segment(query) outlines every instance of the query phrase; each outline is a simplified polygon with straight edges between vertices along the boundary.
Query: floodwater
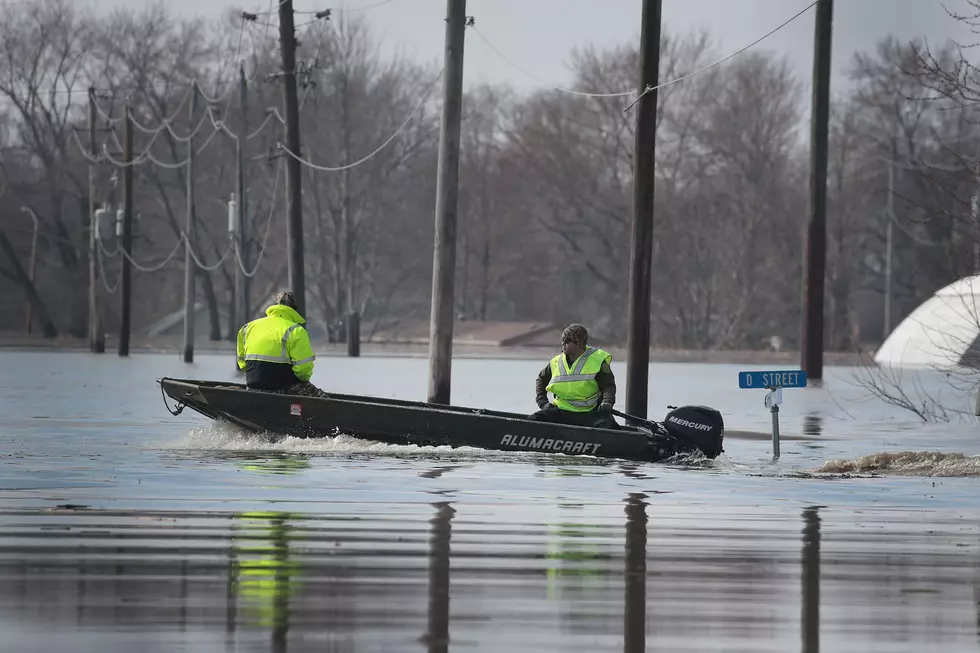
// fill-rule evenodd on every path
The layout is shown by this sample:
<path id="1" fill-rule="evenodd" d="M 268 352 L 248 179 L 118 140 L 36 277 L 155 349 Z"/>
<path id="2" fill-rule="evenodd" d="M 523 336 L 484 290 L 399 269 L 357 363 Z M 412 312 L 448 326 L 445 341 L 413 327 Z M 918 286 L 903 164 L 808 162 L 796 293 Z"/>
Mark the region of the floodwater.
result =
<path id="1" fill-rule="evenodd" d="M 868 398 L 847 369 L 827 367 L 822 387 L 783 391 L 781 459 L 772 463 L 764 391 L 738 390 L 736 365 L 652 364 L 650 417 L 662 418 L 668 404 L 708 404 L 723 410 L 730 433 L 721 459 L 666 465 L 628 463 L 569 456 L 387 446 L 345 438 L 273 443 L 210 423 L 189 410 L 174 418 L 166 411 L 155 379 L 162 376 L 233 380 L 233 359 L 203 354 L 189 366 L 173 355 L 99 356 L 77 353 L 1 352 L 0 362 L 0 650 L 13 652 L 314 651 L 973 651 L 980 650 L 980 439 L 975 422 L 923 425 L 912 414 Z M 428 362 L 423 358 L 320 358 L 314 382 L 328 390 L 424 400 Z M 533 378 L 545 361 L 459 360 L 453 364 L 453 402 L 507 410 L 533 410 Z M 921 384 L 938 389 L 942 376 L 923 372 Z M 614 363 L 623 395 L 626 369 Z"/>

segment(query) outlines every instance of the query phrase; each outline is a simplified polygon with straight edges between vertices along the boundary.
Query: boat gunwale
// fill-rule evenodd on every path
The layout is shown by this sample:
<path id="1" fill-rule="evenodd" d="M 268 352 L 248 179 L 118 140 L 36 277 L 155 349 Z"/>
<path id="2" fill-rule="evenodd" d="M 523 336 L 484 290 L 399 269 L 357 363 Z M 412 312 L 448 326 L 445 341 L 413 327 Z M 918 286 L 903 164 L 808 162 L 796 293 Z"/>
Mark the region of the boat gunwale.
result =
<path id="1" fill-rule="evenodd" d="M 274 393 L 247 389 L 244 384 L 232 382 L 202 381 L 163 377 L 156 380 L 162 385 L 166 382 L 175 383 L 194 388 L 208 403 L 203 393 L 210 389 L 222 392 L 269 394 L 277 398 L 295 398 L 303 401 L 326 402 L 345 404 L 370 405 L 378 405 L 405 410 L 463 416 L 474 418 L 487 418 L 509 422 L 541 424 L 551 424 L 547 422 L 532 422 L 524 414 L 454 405 L 445 406 L 418 401 L 398 399 L 391 399 L 362 395 L 331 393 L 329 397 L 312 397 Z M 579 425 L 560 424 L 563 428 L 593 434 L 613 435 L 618 437 L 627 436 L 646 436 L 653 435 L 652 431 L 622 425 L 619 430 Z M 184 399 L 169 395 L 176 401 L 187 403 Z"/>

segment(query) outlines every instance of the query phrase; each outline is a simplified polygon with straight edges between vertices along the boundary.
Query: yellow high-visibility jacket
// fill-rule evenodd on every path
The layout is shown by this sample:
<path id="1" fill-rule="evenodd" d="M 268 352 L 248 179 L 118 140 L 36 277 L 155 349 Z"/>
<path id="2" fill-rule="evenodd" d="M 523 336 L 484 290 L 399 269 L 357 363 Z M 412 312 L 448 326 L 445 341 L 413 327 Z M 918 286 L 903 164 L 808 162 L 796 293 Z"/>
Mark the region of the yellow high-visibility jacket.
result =
<path id="1" fill-rule="evenodd" d="M 246 371 L 246 384 L 250 387 L 271 390 L 283 389 L 298 382 L 309 381 L 313 373 L 315 357 L 311 346 L 308 332 L 304 326 L 305 320 L 297 311 L 287 306 L 278 304 L 267 307 L 266 316 L 247 323 L 239 330 L 237 341 L 237 359 L 239 368 Z"/>
<path id="2" fill-rule="evenodd" d="M 555 395 L 555 404 L 562 410 L 573 412 L 589 412 L 599 404 L 601 397 L 598 383 L 595 379 L 603 364 L 611 360 L 611 354 L 599 348 L 588 347 L 580 357 L 568 365 L 564 354 L 560 353 L 551 360 L 551 379 L 545 390 Z"/>

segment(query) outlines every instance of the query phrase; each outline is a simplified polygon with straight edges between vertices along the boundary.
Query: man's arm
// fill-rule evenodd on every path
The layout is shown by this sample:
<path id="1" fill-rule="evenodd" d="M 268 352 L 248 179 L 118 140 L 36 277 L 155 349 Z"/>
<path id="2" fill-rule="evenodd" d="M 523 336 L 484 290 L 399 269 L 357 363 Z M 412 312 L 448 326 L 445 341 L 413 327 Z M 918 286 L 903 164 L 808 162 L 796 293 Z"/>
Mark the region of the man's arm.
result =
<path id="1" fill-rule="evenodd" d="M 541 370 L 536 378 L 535 385 L 536 394 L 535 401 L 539 408 L 543 408 L 549 402 L 548 400 L 546 387 L 549 384 L 552 377 L 550 363 Z"/>
<path id="2" fill-rule="evenodd" d="M 287 344 L 289 357 L 292 363 L 292 370 L 295 376 L 302 382 L 308 382 L 313 375 L 315 357 L 311 345 L 308 332 L 304 327 L 299 326 L 290 333 L 289 340 Z"/>
<path id="3" fill-rule="evenodd" d="M 611 406 L 615 406 L 616 392 L 616 385 L 615 378 L 608 361 L 602 363 L 600 370 L 596 375 L 596 379 L 602 396 L 601 403 Z"/>
<path id="4" fill-rule="evenodd" d="M 244 339 L 247 323 L 240 328 L 237 337 L 237 343 L 236 347 L 237 353 L 237 364 L 239 369 L 243 371 L 246 367 L 245 352 L 245 339 Z"/>

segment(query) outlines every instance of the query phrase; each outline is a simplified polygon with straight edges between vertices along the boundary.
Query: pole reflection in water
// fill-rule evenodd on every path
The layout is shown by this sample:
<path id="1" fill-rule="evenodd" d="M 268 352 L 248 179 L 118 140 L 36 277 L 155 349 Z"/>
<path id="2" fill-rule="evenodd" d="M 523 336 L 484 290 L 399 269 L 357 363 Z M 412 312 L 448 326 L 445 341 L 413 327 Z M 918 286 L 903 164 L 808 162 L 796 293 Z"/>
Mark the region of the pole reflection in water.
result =
<path id="1" fill-rule="evenodd" d="M 436 509 L 436 514 L 430 521 L 431 527 L 429 543 L 429 587 L 428 630 L 419 640 L 427 645 L 429 653 L 446 653 L 449 649 L 449 624 L 451 545 L 451 521 L 456 512 L 449 501 L 430 504 Z"/>
<path id="2" fill-rule="evenodd" d="M 802 600 L 801 621 L 802 653 L 818 653 L 820 645 L 820 566 L 821 562 L 820 545 L 821 537 L 819 507 L 813 506 L 802 509 L 803 522 L 802 541 Z"/>
<path id="3" fill-rule="evenodd" d="M 626 522 L 624 584 L 624 653 L 633 653 L 645 651 L 646 612 L 646 558 L 647 532 L 646 495 L 641 493 L 631 493 L 627 499 L 625 508 Z"/>
<path id="4" fill-rule="evenodd" d="M 823 425 L 822 426 L 823 418 L 819 415 L 809 414 L 804 416 L 802 430 L 803 435 L 815 437 L 821 437 Z"/>

